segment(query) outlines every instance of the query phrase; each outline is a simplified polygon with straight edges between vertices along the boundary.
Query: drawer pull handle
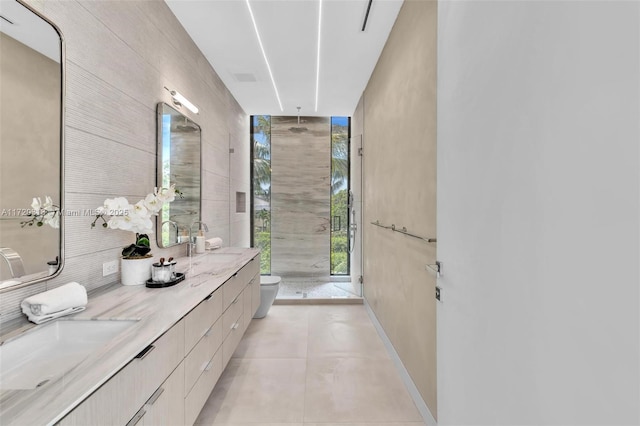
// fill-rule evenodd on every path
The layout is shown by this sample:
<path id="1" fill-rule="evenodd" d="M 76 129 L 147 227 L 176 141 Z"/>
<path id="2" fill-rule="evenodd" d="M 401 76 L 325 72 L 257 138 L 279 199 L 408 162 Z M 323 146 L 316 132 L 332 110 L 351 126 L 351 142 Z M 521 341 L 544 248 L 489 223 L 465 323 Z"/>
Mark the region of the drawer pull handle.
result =
<path id="1" fill-rule="evenodd" d="M 209 294 L 204 300 L 204 301 L 208 301 L 209 300 L 213 297 L 213 293 Z"/>
<path id="2" fill-rule="evenodd" d="M 237 272 L 233 274 L 232 277 L 232 278 L 236 278 L 238 276 L 238 272 Z"/>
<path id="3" fill-rule="evenodd" d="M 164 392 L 164 388 L 162 387 L 160 387 L 150 398 L 147 403 L 148 406 L 152 406 L 158 399 L 162 394 Z"/>
<path id="4" fill-rule="evenodd" d="M 146 410 L 142 409 L 126 424 L 126 426 L 134 426 L 139 423 L 139 422 L 143 417 L 146 414 Z"/>
<path id="5" fill-rule="evenodd" d="M 239 300 L 239 297 L 240 296 L 236 297 L 232 303 L 232 304 L 236 304 Z"/>
<path id="6" fill-rule="evenodd" d="M 206 365 L 204 369 L 204 371 L 210 371 L 212 369 L 213 363 L 212 361 L 209 361 Z"/>
<path id="7" fill-rule="evenodd" d="M 138 359 L 142 360 L 143 359 L 151 352 L 155 349 L 155 346 L 153 345 L 149 345 L 137 355 L 136 356 L 135 358 Z"/>
<path id="8" fill-rule="evenodd" d="M 204 334 L 205 337 L 209 337 L 211 334 L 213 328 L 213 324 L 212 326 L 210 326 Z"/>
<path id="9" fill-rule="evenodd" d="M 239 327 L 239 323 L 237 322 L 235 322 L 231 327 L 232 330 L 234 330 L 238 328 Z"/>

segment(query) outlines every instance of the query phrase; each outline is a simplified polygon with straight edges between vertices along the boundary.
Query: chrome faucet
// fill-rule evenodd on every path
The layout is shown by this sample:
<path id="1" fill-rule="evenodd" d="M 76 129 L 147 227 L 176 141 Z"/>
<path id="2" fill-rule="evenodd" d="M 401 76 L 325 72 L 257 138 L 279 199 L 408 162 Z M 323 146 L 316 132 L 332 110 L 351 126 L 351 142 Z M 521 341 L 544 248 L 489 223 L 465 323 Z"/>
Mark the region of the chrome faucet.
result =
<path id="1" fill-rule="evenodd" d="M 24 267 L 23 262 L 20 256 L 14 249 L 8 248 L 0 248 L 0 256 L 5 260 L 8 265 L 12 278 L 17 278 L 25 275 Z"/>
<path id="2" fill-rule="evenodd" d="M 178 223 L 172 220 L 166 220 L 161 223 L 161 229 L 167 223 L 175 227 L 176 235 L 176 243 L 179 243 L 179 227 Z M 171 243 L 170 239 L 169 242 Z"/>
<path id="3" fill-rule="evenodd" d="M 190 256 L 195 248 L 195 241 L 192 234 L 193 226 L 199 223 L 198 230 L 204 228 L 205 233 L 209 231 L 208 227 L 205 222 L 199 221 L 194 221 L 189 227 L 189 241 L 187 245 L 187 255 Z"/>

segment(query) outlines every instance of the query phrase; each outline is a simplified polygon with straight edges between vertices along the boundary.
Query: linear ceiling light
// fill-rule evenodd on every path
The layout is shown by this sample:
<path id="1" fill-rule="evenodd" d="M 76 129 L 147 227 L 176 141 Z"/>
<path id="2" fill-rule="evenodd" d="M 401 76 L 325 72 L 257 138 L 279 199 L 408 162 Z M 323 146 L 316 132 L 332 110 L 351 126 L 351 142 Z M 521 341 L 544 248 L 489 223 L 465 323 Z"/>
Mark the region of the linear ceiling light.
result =
<path id="1" fill-rule="evenodd" d="M 315 104 L 315 112 L 319 111 L 318 110 L 319 86 L 320 61 L 321 34 L 322 16 L 322 0 L 319 0 L 319 10 L 318 29 L 317 52 L 317 58 L 316 81 Z"/>
<path id="2" fill-rule="evenodd" d="M 369 0 L 368 3 L 361 31 L 365 31 L 369 15 L 373 0 Z"/>
<path id="3" fill-rule="evenodd" d="M 269 73 L 271 80 L 277 99 L 281 111 L 283 111 L 283 107 L 280 98 L 279 94 L 272 72 L 265 50 L 263 46 L 256 22 L 249 0 L 246 0 L 246 2 L 251 18 L 258 41 L 261 50 Z"/>

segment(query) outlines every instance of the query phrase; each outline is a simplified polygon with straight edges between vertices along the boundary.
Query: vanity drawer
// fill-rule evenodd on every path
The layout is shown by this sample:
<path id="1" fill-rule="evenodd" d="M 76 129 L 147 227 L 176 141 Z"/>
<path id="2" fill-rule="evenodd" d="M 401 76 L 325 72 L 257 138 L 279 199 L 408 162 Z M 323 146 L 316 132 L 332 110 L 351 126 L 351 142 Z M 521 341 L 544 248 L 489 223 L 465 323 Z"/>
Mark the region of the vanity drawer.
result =
<path id="1" fill-rule="evenodd" d="M 193 387 L 184 400 L 185 406 L 185 414 L 184 425 L 193 425 L 210 394 L 223 371 L 222 354 L 222 347 L 215 354 L 207 366 L 198 379 Z"/>
<path id="2" fill-rule="evenodd" d="M 180 321 L 158 339 L 138 354 L 135 358 L 72 411 L 59 423 L 62 425 L 124 425 L 131 419 L 181 362 L 183 358 L 184 322 Z"/>
<path id="3" fill-rule="evenodd" d="M 184 344 L 185 354 L 188 354 L 209 329 L 218 319 L 222 313 L 222 293 L 219 291 L 215 291 L 204 300 L 185 317 L 185 337 Z"/>
<path id="4" fill-rule="evenodd" d="M 237 322 L 238 318 L 242 316 L 243 310 L 243 299 L 244 293 L 240 293 L 231 303 L 228 309 L 223 313 L 222 320 L 223 336 L 223 340 L 227 338 L 231 331 L 238 328 Z"/>
<path id="5" fill-rule="evenodd" d="M 190 392 L 197 380 L 203 372 L 214 355 L 222 343 L 222 320 L 218 319 L 210 328 L 185 359 L 185 384 L 183 398 Z"/>
<path id="6" fill-rule="evenodd" d="M 135 417 L 129 422 L 139 426 L 171 426 L 180 425 L 184 419 L 184 367 L 182 362 L 174 371 L 168 379 L 162 384 L 145 404 L 139 412 L 141 415 L 138 421 Z"/>
<path id="7" fill-rule="evenodd" d="M 252 259 L 241 269 L 228 280 L 224 284 L 222 288 L 223 290 L 223 306 L 225 310 L 237 296 L 237 295 L 241 293 L 244 288 L 255 275 L 259 273 L 259 257 L 257 256 Z"/>
<path id="8" fill-rule="evenodd" d="M 222 287 L 223 297 L 223 309 L 227 310 L 231 304 L 239 295 L 246 284 L 246 282 L 243 283 L 240 278 L 239 273 L 235 274 L 224 283 Z"/>
<path id="9" fill-rule="evenodd" d="M 250 260 L 239 272 L 239 274 L 244 282 L 247 283 L 256 275 L 260 273 L 260 260 L 259 255 Z"/>
<path id="10" fill-rule="evenodd" d="M 243 335 L 244 325 L 244 321 L 241 315 L 237 321 L 237 327 L 232 330 L 224 341 L 222 346 L 223 362 L 223 367 L 227 365 L 239 343 Z"/>

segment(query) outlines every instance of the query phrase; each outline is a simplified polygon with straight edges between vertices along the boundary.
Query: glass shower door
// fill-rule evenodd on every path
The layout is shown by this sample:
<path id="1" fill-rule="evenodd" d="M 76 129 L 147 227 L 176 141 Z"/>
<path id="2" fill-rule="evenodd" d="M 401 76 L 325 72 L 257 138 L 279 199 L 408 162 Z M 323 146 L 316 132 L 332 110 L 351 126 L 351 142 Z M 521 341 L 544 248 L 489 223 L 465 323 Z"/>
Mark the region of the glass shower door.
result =
<path id="1" fill-rule="evenodd" d="M 362 261 L 362 228 L 362 196 L 363 192 L 362 183 L 362 170 L 363 164 L 362 160 L 363 144 L 363 139 L 361 134 L 350 138 L 349 148 L 350 152 L 350 190 L 348 196 L 347 211 L 349 224 L 348 225 L 348 239 L 349 275 L 344 277 L 344 281 L 335 281 L 333 285 L 356 297 L 362 297 L 362 272 L 363 268 Z"/>

